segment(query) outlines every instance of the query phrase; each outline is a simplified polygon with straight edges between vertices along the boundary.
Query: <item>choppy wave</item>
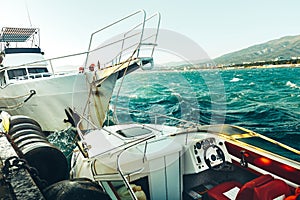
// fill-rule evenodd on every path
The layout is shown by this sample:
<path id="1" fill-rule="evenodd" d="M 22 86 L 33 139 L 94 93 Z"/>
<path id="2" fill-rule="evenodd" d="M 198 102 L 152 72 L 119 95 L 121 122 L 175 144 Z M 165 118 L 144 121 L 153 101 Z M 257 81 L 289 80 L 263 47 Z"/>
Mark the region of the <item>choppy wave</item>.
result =
<path id="1" fill-rule="evenodd" d="M 273 69 L 227 70 L 221 71 L 214 70 L 181 72 L 159 72 L 130 74 L 126 77 L 117 99 L 116 96 L 119 86 L 118 82 L 115 92 L 111 101 L 112 105 L 117 104 L 117 107 L 125 108 L 125 110 L 118 110 L 117 114 L 119 122 L 127 122 L 131 121 L 143 123 L 152 123 L 156 122 L 163 123 L 170 125 L 177 125 L 179 121 L 158 117 L 156 114 L 164 115 L 203 124 L 225 123 L 241 126 L 265 135 L 299 150 L 300 132 L 300 80 L 299 78 L 300 68 L 275 68 Z M 69 130 L 55 133 L 49 136 L 48 140 L 62 149 L 66 156 L 70 156 L 74 144 L 73 140 L 75 134 L 71 129 Z"/>
<path id="2" fill-rule="evenodd" d="M 298 76 L 300 68 L 283 68 L 275 69 L 260 69 L 217 71 L 208 70 L 204 71 L 180 72 L 160 72 L 148 74 L 141 73 L 129 75 L 125 80 L 122 91 L 117 104 L 130 110 L 143 110 L 145 113 L 130 111 L 118 113 L 120 119 L 125 121 L 129 120 L 147 123 L 153 122 L 155 115 L 150 113 L 157 113 L 203 124 L 220 123 L 225 123 L 239 125 L 278 140 L 298 149 L 300 135 L 299 131 L 300 127 L 299 123 L 300 115 L 300 90 L 294 90 L 299 88 L 300 82 Z M 169 121 L 165 122 L 174 125 L 175 122 Z M 114 103 L 114 97 L 111 103 Z"/>

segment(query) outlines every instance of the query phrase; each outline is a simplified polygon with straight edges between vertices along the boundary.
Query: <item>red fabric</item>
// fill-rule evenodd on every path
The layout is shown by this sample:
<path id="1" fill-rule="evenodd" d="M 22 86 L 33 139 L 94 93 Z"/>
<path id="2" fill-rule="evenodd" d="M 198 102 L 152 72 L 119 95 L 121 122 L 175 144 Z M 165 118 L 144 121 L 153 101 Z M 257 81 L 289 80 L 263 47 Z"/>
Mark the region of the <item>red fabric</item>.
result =
<path id="1" fill-rule="evenodd" d="M 291 192 L 289 187 L 284 181 L 277 179 L 274 180 L 269 182 L 259 187 L 255 188 L 253 200 L 258 200 L 262 199 L 267 200 L 272 200 L 284 194 L 285 195 L 284 197 L 290 196 Z"/>
<path id="2" fill-rule="evenodd" d="M 295 193 L 285 198 L 285 200 L 300 200 L 300 187 L 298 187 L 295 189 Z"/>
<path id="3" fill-rule="evenodd" d="M 242 184 L 236 181 L 232 181 L 230 182 L 226 182 L 222 183 L 211 189 L 207 191 L 208 195 L 210 198 L 211 199 L 222 200 L 226 200 L 230 199 L 228 198 L 222 193 L 226 192 L 235 187 L 241 188 Z"/>
<path id="4" fill-rule="evenodd" d="M 273 180 L 273 177 L 270 175 L 263 175 L 261 176 L 256 178 L 244 184 L 241 188 L 236 198 L 238 200 L 252 200 L 254 199 L 253 194 L 254 196 L 254 189 L 257 187 L 259 187 Z"/>
<path id="5" fill-rule="evenodd" d="M 211 189 L 207 193 L 210 199 L 223 200 L 229 200 L 223 193 L 228 191 L 235 187 L 241 188 L 237 195 L 236 200 L 270 200 L 280 196 L 284 194 L 287 198 L 291 193 L 289 186 L 283 181 L 278 179 L 274 179 L 271 175 L 263 175 L 250 181 L 242 185 L 238 182 L 233 181 L 229 182 L 222 183 Z"/>

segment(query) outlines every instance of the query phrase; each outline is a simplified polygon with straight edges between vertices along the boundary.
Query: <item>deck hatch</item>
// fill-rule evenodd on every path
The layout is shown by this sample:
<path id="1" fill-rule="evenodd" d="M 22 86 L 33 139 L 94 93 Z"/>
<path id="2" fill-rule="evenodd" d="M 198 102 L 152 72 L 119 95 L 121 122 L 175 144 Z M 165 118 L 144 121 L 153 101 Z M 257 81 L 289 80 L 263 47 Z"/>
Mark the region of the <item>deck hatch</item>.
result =
<path id="1" fill-rule="evenodd" d="M 152 131 L 143 127 L 131 127 L 133 128 L 121 129 L 123 130 L 118 130 L 117 133 L 124 137 L 135 137 L 147 134 L 150 134 Z"/>

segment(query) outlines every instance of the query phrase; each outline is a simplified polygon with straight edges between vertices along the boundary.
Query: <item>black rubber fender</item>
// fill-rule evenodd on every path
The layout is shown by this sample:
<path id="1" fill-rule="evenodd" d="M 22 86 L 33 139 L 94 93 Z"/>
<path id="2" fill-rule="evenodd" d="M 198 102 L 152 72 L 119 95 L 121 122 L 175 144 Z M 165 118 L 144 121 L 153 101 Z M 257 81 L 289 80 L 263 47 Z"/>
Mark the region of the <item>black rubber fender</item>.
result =
<path id="1" fill-rule="evenodd" d="M 10 121 L 9 130 L 15 125 L 17 124 L 26 123 L 30 123 L 40 127 L 41 128 L 40 124 L 35 120 L 27 116 L 21 115 L 15 115 L 10 117 Z"/>
<path id="2" fill-rule="evenodd" d="M 41 127 L 35 124 L 29 123 L 18 123 L 20 124 L 16 124 L 12 126 L 11 127 L 9 130 L 8 134 L 10 135 L 20 130 L 31 129 L 39 131 L 43 132 L 42 131 Z"/>
<path id="3" fill-rule="evenodd" d="M 16 132 L 11 134 L 10 136 L 11 140 L 13 140 L 17 139 L 17 138 L 22 136 L 25 135 L 30 134 L 34 134 L 39 135 L 46 138 L 46 137 L 43 132 L 38 131 L 36 130 L 30 129 L 26 129 L 24 130 L 20 130 Z"/>
<path id="4" fill-rule="evenodd" d="M 29 139 L 23 140 L 23 141 L 18 143 L 18 144 L 15 143 L 17 147 L 18 148 L 22 148 L 27 145 L 34 143 L 40 142 L 44 142 L 48 143 L 48 141 L 46 139 L 42 138 L 31 138 Z"/>
<path id="5" fill-rule="evenodd" d="M 61 181 L 50 186 L 44 189 L 43 192 L 44 195 L 47 200 L 89 200 L 94 199 L 105 200 L 109 200 L 111 199 L 108 194 L 105 193 L 98 184 L 95 183 L 88 179 L 83 178 L 85 179 L 78 179 Z"/>
<path id="6" fill-rule="evenodd" d="M 43 136 L 31 133 L 32 134 L 29 134 L 23 135 L 13 140 L 13 142 L 17 145 L 21 142 L 23 142 L 25 140 L 32 139 L 36 138 L 43 139 L 46 141 L 48 141 L 47 138 L 43 137 Z"/>
<path id="7" fill-rule="evenodd" d="M 69 179 L 69 172 L 67 160 L 64 154 L 57 148 L 48 142 L 44 141 L 40 141 L 25 145 L 18 150 L 23 153 L 23 158 L 27 161 L 30 166 L 36 168 L 39 173 L 39 177 L 44 180 L 50 185 L 57 182 L 64 180 Z"/>

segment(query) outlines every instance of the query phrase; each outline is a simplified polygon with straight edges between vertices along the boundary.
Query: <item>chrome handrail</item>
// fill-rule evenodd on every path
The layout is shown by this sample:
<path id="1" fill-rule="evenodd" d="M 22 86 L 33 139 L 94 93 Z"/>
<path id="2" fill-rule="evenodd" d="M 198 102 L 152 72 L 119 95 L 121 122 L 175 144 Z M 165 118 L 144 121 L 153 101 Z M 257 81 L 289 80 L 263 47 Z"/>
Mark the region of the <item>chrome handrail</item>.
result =
<path id="1" fill-rule="evenodd" d="M 126 148 L 123 149 L 117 156 L 117 170 L 119 173 L 125 184 L 125 185 L 129 192 L 131 197 L 135 200 L 139 200 L 138 199 L 135 194 L 132 188 L 131 187 L 129 182 L 126 177 L 127 176 L 140 173 L 145 169 L 143 167 L 136 170 L 130 171 L 132 172 L 127 173 L 127 175 L 124 173 L 123 172 L 121 168 L 120 159 L 121 155 L 128 149 L 144 142 L 145 142 L 145 145 L 147 145 L 147 141 L 155 137 L 155 135 L 150 135 L 152 136 L 146 137 L 146 138 L 142 140 L 137 143 L 134 143 Z M 144 164 L 144 160 L 146 151 L 146 146 L 144 152 L 143 162 Z"/>
<path id="2" fill-rule="evenodd" d="M 85 67 L 87 64 L 89 53 L 91 51 L 91 47 L 94 35 L 107 29 L 108 28 L 109 28 L 127 19 L 137 15 L 138 14 L 142 14 L 143 18 L 142 16 L 142 22 L 140 22 L 144 25 L 142 26 L 144 27 L 146 16 L 146 14 L 144 10 L 141 10 L 137 11 L 118 20 L 98 30 L 91 34 L 88 50 L 88 51 L 85 62 Z M 142 40 L 144 28 L 142 30 L 142 32 L 140 40 Z"/>
<path id="3" fill-rule="evenodd" d="M 151 54 L 151 58 L 153 56 L 154 48 L 156 45 L 158 33 L 160 25 L 161 16 L 158 12 L 145 19 L 144 23 L 141 23 L 137 25 L 125 33 L 124 32 L 124 36 L 122 44 L 122 49 L 120 53 L 120 57 L 121 59 L 121 55 L 124 49 L 123 50 L 125 40 L 127 35 L 131 32 L 137 29 L 138 27 L 143 26 L 142 28 L 144 31 L 145 27 L 145 23 L 156 17 L 158 17 L 157 21 L 156 34 L 155 34 L 151 36 L 155 36 L 154 42 L 150 45 L 153 45 L 153 49 Z M 140 45 L 145 45 L 142 42 L 145 40 L 149 39 L 149 37 L 145 39 L 143 39 L 143 35 L 141 35 Z M 139 55 L 139 48 L 137 54 L 137 58 Z"/>
<path id="4" fill-rule="evenodd" d="M 152 57 L 156 44 L 160 23 L 160 14 L 156 13 L 146 19 L 146 14 L 144 10 L 139 10 L 108 25 L 96 31 L 91 34 L 88 49 L 89 50 L 81 52 L 47 59 L 42 59 L 37 61 L 25 63 L 20 65 L 10 66 L 6 66 L 2 68 L 2 70 L 6 68 L 14 68 L 26 66 L 30 66 L 35 65 L 39 63 L 44 63 L 48 62 L 52 72 L 53 76 L 55 76 L 55 71 L 53 67 L 52 61 L 78 56 L 86 56 L 84 66 L 86 69 L 89 56 L 89 54 L 96 51 L 113 45 L 117 43 L 122 43 L 120 51 L 116 52 L 116 56 L 106 63 L 104 64 L 112 63 L 112 65 L 120 63 L 123 53 L 129 49 L 134 48 L 136 51 L 136 57 L 138 58 L 141 46 L 146 45 L 152 45 L 152 51 L 150 57 Z M 117 40 L 96 48 L 95 49 L 91 49 L 93 41 L 95 35 L 109 28 L 134 16 L 139 15 L 137 14 L 142 14 L 142 20 L 138 24 L 131 28 L 125 33 L 123 38 Z M 145 24 L 146 22 L 157 17 L 157 22 L 156 33 L 144 39 Z M 130 39 L 130 38 L 138 36 L 140 33 L 140 38 L 135 43 L 131 43 L 130 45 L 125 47 L 124 44 L 125 41 Z M 149 37 L 154 37 L 153 42 L 147 43 L 143 43 L 151 38 Z M 130 35 L 134 30 L 138 30 L 139 32 Z M 118 60 L 117 63 L 113 63 L 114 60 Z M 141 29 L 137 28 L 141 27 Z"/>

